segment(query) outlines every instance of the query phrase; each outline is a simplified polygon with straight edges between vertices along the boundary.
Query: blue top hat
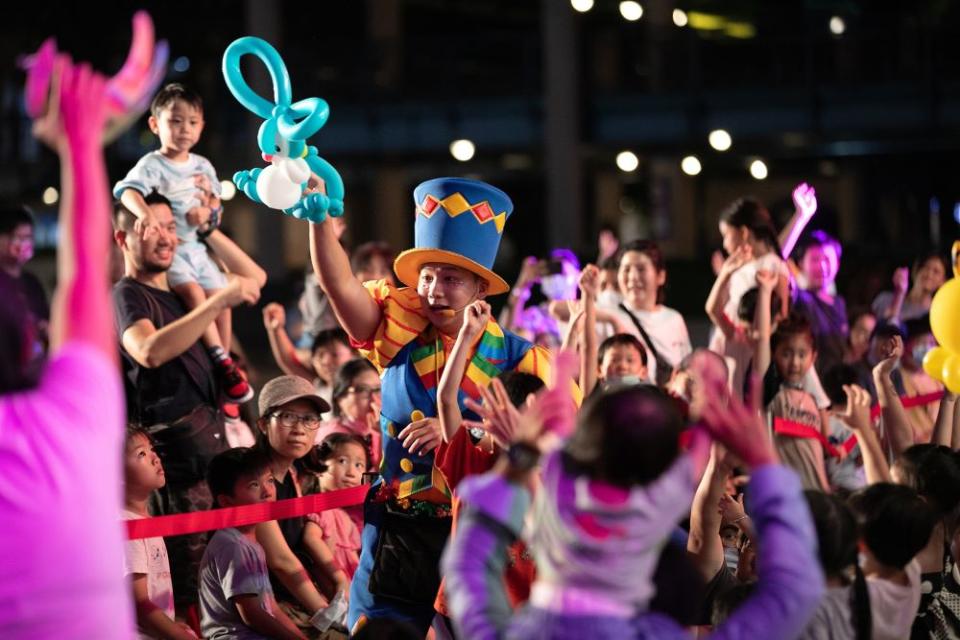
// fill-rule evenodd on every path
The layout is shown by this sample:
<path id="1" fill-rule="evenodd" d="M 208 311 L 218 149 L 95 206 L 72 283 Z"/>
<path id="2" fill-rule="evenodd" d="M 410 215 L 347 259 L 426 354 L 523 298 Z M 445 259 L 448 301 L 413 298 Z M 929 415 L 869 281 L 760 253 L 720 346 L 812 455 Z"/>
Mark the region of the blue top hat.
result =
<path id="1" fill-rule="evenodd" d="M 497 253 L 505 224 L 513 209 L 512 200 L 502 191 L 481 181 L 461 178 L 438 178 L 421 183 L 414 191 L 416 211 L 415 234 L 415 248 L 399 253 L 393 268 L 401 282 L 410 287 L 417 287 L 421 265 L 429 263 L 451 264 L 474 273 L 488 281 L 488 295 L 504 293 L 510 290 L 509 285 L 491 270 Z"/>

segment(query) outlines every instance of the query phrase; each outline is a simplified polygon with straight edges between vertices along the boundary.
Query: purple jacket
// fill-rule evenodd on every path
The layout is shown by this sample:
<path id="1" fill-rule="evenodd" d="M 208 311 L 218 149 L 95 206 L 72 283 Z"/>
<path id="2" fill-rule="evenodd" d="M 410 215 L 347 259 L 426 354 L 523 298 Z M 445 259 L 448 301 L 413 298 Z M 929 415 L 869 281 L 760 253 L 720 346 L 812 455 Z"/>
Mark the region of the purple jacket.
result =
<path id="1" fill-rule="evenodd" d="M 468 640 L 523 639 L 561 640 L 593 637 L 689 639 L 686 629 L 662 614 L 640 612 L 633 620 L 599 616 L 569 616 L 528 606 L 514 615 L 505 596 L 502 579 L 507 545 L 520 535 L 524 516 L 530 504 L 529 491 L 492 472 L 464 480 L 458 488 L 465 505 L 456 536 L 449 542 L 443 560 L 449 606 L 459 634 Z M 760 541 L 757 562 L 759 581 L 755 592 L 710 637 L 719 639 L 764 638 L 774 640 L 795 638 L 802 632 L 824 593 L 824 580 L 817 556 L 815 530 L 796 474 L 781 465 L 769 465 L 754 470 L 748 493 L 748 506 Z"/>

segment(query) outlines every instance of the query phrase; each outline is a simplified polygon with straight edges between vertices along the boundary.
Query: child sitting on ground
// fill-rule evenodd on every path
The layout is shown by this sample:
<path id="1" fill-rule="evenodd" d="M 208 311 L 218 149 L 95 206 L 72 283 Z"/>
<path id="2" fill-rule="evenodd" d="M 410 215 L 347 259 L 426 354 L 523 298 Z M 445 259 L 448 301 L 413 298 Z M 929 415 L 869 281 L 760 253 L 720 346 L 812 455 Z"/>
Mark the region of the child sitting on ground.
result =
<path id="1" fill-rule="evenodd" d="M 165 544 L 160 536 L 127 541 L 125 547 L 124 574 L 131 577 L 138 628 L 139 639 L 189 640 L 198 638 L 186 624 L 174 622 L 174 601 L 168 556 Z M 139 427 L 127 426 L 124 459 L 124 474 L 125 506 L 123 514 L 125 520 L 149 518 L 147 503 L 154 490 L 164 487 L 166 481 L 162 464 L 146 431 Z"/>
<path id="2" fill-rule="evenodd" d="M 201 627 L 204 637 L 210 640 L 264 636 L 274 638 L 302 640 L 307 639 L 277 604 L 271 586 L 263 548 L 256 542 L 255 524 L 218 530 L 211 538 L 202 558 L 199 576 L 200 592 Z M 218 507 L 228 507 L 263 503 L 274 497 L 274 482 L 266 458 L 258 449 L 236 448 L 218 454 L 209 464 L 207 474 L 210 491 Z"/>
<path id="3" fill-rule="evenodd" d="M 157 223 L 144 198 L 154 190 L 169 199 L 176 222 L 177 244 L 173 261 L 168 272 L 169 285 L 189 309 L 195 308 L 227 284 L 225 276 L 207 252 L 207 247 L 201 241 L 205 233 L 216 228 L 222 208 L 220 198 L 220 183 L 210 162 L 204 157 L 191 153 L 191 149 L 198 143 L 204 126 L 202 100 L 198 94 L 180 84 L 174 83 L 164 87 L 152 100 L 148 123 L 151 131 L 160 138 L 160 149 L 146 154 L 114 188 L 114 196 L 138 218 L 135 230 L 145 236 L 155 231 Z M 231 310 L 225 309 L 203 334 L 202 340 L 215 364 L 224 393 L 230 402 L 241 403 L 253 398 L 253 390 L 229 356 L 231 341 Z"/>
<path id="4" fill-rule="evenodd" d="M 934 526 L 934 513 L 927 503 L 910 487 L 878 482 L 851 497 L 851 506 L 860 524 L 862 562 L 861 568 L 866 578 L 872 617 L 872 640 L 891 640 L 909 637 L 912 624 L 917 612 L 921 596 L 921 568 L 915 557 L 926 545 Z"/>

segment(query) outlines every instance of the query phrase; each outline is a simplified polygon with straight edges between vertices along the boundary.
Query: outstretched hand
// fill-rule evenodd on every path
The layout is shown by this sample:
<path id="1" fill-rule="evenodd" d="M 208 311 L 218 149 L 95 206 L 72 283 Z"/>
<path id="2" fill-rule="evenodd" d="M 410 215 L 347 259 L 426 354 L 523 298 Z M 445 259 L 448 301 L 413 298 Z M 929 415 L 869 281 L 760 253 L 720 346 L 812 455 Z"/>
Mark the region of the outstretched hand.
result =
<path id="1" fill-rule="evenodd" d="M 59 153 L 63 154 L 71 143 L 75 145 L 100 144 L 106 119 L 106 78 L 92 69 L 88 63 L 75 65 L 67 54 L 59 54 L 54 63 L 53 75 L 51 79 L 50 98 L 46 111 L 34 121 L 32 128 L 34 136 Z"/>
<path id="2" fill-rule="evenodd" d="M 804 220 L 808 220 L 813 217 L 817 210 L 817 203 L 815 191 L 813 187 L 806 183 L 802 183 L 796 186 L 792 194 L 793 199 L 796 209 L 801 215 Z"/>

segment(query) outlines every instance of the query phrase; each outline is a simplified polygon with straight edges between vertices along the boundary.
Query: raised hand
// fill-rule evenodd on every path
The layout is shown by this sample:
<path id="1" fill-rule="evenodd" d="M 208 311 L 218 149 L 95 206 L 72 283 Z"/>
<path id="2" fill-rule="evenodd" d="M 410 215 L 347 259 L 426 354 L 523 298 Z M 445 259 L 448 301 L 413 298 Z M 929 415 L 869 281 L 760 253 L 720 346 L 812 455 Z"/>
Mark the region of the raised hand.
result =
<path id="1" fill-rule="evenodd" d="M 858 385 L 843 385 L 843 390 L 847 397 L 847 402 L 844 411 L 837 416 L 854 431 L 862 432 L 863 430 L 872 428 L 870 413 L 871 398 L 869 392 Z"/>
<path id="2" fill-rule="evenodd" d="M 817 210 L 817 202 L 814 188 L 806 183 L 801 183 L 795 187 L 792 193 L 793 200 L 797 211 L 801 214 L 803 220 L 808 221 L 813 217 Z"/>
<path id="3" fill-rule="evenodd" d="M 269 330 L 277 330 L 285 327 L 285 309 L 281 304 L 273 302 L 266 305 L 263 309 L 263 318 L 264 326 Z"/>
<path id="4" fill-rule="evenodd" d="M 460 335 L 468 342 L 473 340 L 480 335 L 485 329 L 491 318 L 491 309 L 489 304 L 482 300 L 478 300 L 468 305 L 464 312 L 463 320 L 463 324 L 460 330 Z"/>
<path id="5" fill-rule="evenodd" d="M 895 367 L 903 353 L 904 348 L 902 339 L 898 334 L 888 339 L 881 345 L 880 350 L 882 357 L 881 361 L 875 366 L 873 371 L 875 375 L 889 376 Z"/>
<path id="6" fill-rule="evenodd" d="M 909 268 L 905 267 L 902 267 L 895 270 L 894 272 L 892 281 L 895 292 L 899 294 L 905 294 L 909 288 Z"/>
<path id="7" fill-rule="evenodd" d="M 599 294 L 600 288 L 600 280 L 601 274 L 599 269 L 596 265 L 588 264 L 583 269 L 580 275 L 578 284 L 584 298 L 588 296 L 595 300 Z"/>

